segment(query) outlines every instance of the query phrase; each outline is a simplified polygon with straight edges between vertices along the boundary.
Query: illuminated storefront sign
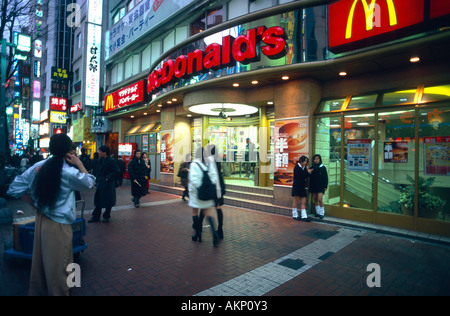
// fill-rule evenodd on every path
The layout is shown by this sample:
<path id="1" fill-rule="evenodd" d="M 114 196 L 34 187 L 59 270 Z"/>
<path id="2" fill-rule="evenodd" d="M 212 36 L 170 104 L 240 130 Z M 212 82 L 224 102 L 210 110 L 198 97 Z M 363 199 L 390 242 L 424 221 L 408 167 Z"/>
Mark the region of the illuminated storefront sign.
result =
<path id="1" fill-rule="evenodd" d="M 86 61 L 86 91 L 85 104 L 91 106 L 99 106 L 100 78 L 101 60 L 100 56 L 101 48 L 101 27 L 102 26 L 88 23 L 88 27 Z"/>
<path id="2" fill-rule="evenodd" d="M 62 111 L 66 111 L 67 109 L 67 98 L 57 97 L 50 97 L 50 110 Z"/>
<path id="3" fill-rule="evenodd" d="M 71 106 L 70 111 L 70 113 L 74 113 L 81 110 L 81 102 L 77 103 Z"/>
<path id="4" fill-rule="evenodd" d="M 433 18 L 444 15 L 448 15 L 450 10 L 448 5 L 448 1 L 431 1 L 431 6 L 429 9 L 430 2 L 423 0 L 340 0 L 329 5 L 329 16 L 328 23 L 330 51 L 336 52 L 340 52 L 375 44 L 403 37 L 409 35 L 420 33 L 436 25 L 428 23 Z M 430 12 L 429 16 L 426 15 Z"/>
<path id="5" fill-rule="evenodd" d="M 234 65 L 238 62 L 246 64 L 260 60 L 259 46 L 261 52 L 270 59 L 277 59 L 285 56 L 287 52 L 286 48 L 285 33 L 282 27 L 276 27 L 266 28 L 264 25 L 259 27 L 247 30 L 246 35 L 241 35 L 236 38 L 230 35 L 226 36 L 222 38 L 222 44 L 214 43 L 207 46 L 204 51 L 198 49 L 185 55 L 178 56 L 176 59 L 170 59 L 163 63 L 162 67 L 151 72 L 148 78 L 147 91 L 149 93 L 166 86 L 180 79 L 183 79 L 200 73 L 207 72 L 211 69 L 215 70 Z"/>
<path id="6" fill-rule="evenodd" d="M 125 87 L 110 94 L 106 95 L 105 100 L 105 104 L 104 111 L 105 113 L 111 111 L 127 106 L 141 102 L 145 101 L 145 84 L 144 80 L 142 80 L 129 86 Z"/>
<path id="7" fill-rule="evenodd" d="M 58 111 L 51 111 L 50 114 L 50 123 L 55 123 L 66 124 L 66 120 L 67 116 L 66 112 Z"/>

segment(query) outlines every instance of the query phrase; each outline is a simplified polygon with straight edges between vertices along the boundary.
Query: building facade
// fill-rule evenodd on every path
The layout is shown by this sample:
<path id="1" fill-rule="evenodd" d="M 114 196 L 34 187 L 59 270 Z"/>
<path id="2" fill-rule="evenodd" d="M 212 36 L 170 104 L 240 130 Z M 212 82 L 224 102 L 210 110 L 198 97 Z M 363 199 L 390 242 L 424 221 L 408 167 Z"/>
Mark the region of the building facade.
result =
<path id="1" fill-rule="evenodd" d="M 149 154 L 153 166 L 151 177 L 154 186 L 163 189 L 177 186 L 177 170 L 186 153 L 195 152 L 198 147 L 213 143 L 217 146 L 226 183 L 240 187 L 266 187 L 273 196 L 263 209 L 290 215 L 292 176 L 293 167 L 301 155 L 320 154 L 328 172 L 329 184 L 324 196 L 326 215 L 449 236 L 449 137 L 450 83 L 447 75 L 449 67 L 445 48 L 450 36 L 448 28 L 449 6 L 445 1 L 414 0 L 416 6 L 408 6 L 405 1 L 368 1 L 350 0 L 328 1 L 319 0 L 297 1 L 143 1 L 116 1 L 110 5 L 105 39 L 106 59 L 104 111 L 120 143 L 132 143 Z"/>

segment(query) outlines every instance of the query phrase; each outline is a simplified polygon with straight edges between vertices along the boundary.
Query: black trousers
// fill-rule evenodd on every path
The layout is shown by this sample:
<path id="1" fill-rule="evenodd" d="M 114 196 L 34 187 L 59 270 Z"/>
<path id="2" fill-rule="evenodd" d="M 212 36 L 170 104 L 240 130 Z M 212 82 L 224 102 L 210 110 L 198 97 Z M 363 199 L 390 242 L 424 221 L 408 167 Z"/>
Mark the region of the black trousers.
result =
<path id="1" fill-rule="evenodd" d="M 96 206 L 92 214 L 92 218 L 95 219 L 100 219 L 101 213 L 102 208 L 97 206 Z M 103 218 L 105 219 L 109 219 L 112 207 L 107 207 L 109 208 L 105 208 L 105 213 L 104 211 Z"/>

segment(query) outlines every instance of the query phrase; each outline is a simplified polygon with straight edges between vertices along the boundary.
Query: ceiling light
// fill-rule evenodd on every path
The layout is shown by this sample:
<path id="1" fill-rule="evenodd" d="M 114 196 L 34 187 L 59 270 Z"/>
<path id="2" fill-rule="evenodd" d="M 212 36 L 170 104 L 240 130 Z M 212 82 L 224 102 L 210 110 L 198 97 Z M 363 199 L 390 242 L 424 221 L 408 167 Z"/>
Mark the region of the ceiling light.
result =
<path id="1" fill-rule="evenodd" d="M 161 107 L 162 107 L 162 104 L 159 104 L 156 106 Z"/>
<path id="2" fill-rule="evenodd" d="M 147 115 L 149 114 L 145 112 L 144 114 L 143 112 L 143 115 Z"/>
<path id="3" fill-rule="evenodd" d="M 159 109 L 155 111 L 158 113 L 160 113 L 162 111 Z"/>
<path id="4" fill-rule="evenodd" d="M 257 80 L 253 80 L 251 83 L 254 85 L 258 84 L 259 82 Z"/>
<path id="5" fill-rule="evenodd" d="M 192 117 L 192 115 L 191 114 L 187 114 L 187 117 Z"/>
<path id="6" fill-rule="evenodd" d="M 130 118 L 134 118 L 136 116 L 132 115 L 131 114 Z"/>
<path id="7" fill-rule="evenodd" d="M 282 80 L 289 80 L 289 76 L 284 76 L 283 75 Z"/>
<path id="8" fill-rule="evenodd" d="M 189 109 L 190 112 L 196 113 L 204 115 L 217 116 L 221 112 L 227 113 L 227 116 L 242 116 L 258 112 L 258 108 L 256 107 L 244 104 L 228 103 L 205 103 L 207 104 L 202 104 L 190 106 Z"/>
<path id="9" fill-rule="evenodd" d="M 348 74 L 346 72 L 342 71 L 338 73 L 340 74 L 338 75 L 342 76 L 346 76 Z"/>
<path id="10" fill-rule="evenodd" d="M 410 57 L 410 62 L 413 63 L 419 62 L 420 60 L 420 58 L 418 57 L 412 57 L 411 59 Z"/>
<path id="11" fill-rule="evenodd" d="M 272 101 L 268 101 L 267 103 L 268 105 L 272 105 L 275 103 Z"/>
<path id="12" fill-rule="evenodd" d="M 239 87 L 239 83 L 233 83 L 233 87 Z"/>
<path id="13" fill-rule="evenodd" d="M 168 99 L 167 104 L 172 104 L 172 102 L 173 101 L 169 100 Z"/>
<path id="14" fill-rule="evenodd" d="M 175 98 L 172 99 L 173 102 L 177 102 L 177 99 Z"/>

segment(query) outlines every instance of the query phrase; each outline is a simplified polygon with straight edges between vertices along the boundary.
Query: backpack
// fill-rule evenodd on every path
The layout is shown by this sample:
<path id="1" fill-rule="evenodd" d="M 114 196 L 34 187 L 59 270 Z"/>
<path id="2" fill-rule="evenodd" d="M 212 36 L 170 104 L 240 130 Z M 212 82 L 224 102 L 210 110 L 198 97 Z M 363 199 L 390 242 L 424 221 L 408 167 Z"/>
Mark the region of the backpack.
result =
<path id="1" fill-rule="evenodd" d="M 205 172 L 198 162 L 197 164 L 199 167 L 203 172 L 202 184 L 201 185 L 197 190 L 197 195 L 198 199 L 203 201 L 216 200 L 217 198 L 216 188 L 215 186 L 210 179 L 210 178 L 208 174 L 208 168 Z"/>

